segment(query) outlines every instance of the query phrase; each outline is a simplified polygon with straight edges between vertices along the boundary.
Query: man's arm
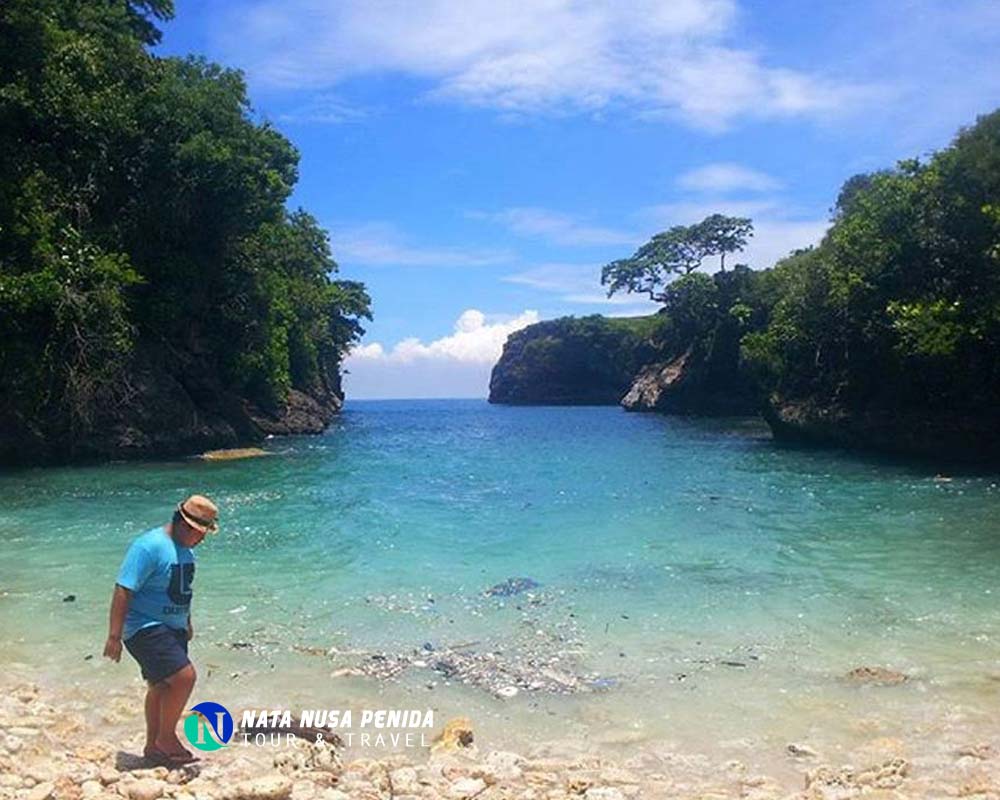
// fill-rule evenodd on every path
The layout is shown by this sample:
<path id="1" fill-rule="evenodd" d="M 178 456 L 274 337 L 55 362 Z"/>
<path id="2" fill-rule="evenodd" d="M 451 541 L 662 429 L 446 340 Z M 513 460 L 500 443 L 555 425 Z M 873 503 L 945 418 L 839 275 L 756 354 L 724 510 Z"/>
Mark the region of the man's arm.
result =
<path id="1" fill-rule="evenodd" d="M 104 650 L 104 656 L 116 662 L 120 661 L 122 648 L 122 633 L 131 598 L 132 592 L 119 584 L 116 584 L 113 592 L 109 616 L 109 631 Z"/>
<path id="2" fill-rule="evenodd" d="M 143 537 L 138 537 L 129 547 L 119 570 L 112 598 L 109 619 L 109 632 L 104 651 L 106 657 L 116 662 L 120 660 L 122 647 L 121 636 L 133 593 L 141 589 L 150 576 L 155 566 L 155 558 L 146 548 L 143 542 Z"/>

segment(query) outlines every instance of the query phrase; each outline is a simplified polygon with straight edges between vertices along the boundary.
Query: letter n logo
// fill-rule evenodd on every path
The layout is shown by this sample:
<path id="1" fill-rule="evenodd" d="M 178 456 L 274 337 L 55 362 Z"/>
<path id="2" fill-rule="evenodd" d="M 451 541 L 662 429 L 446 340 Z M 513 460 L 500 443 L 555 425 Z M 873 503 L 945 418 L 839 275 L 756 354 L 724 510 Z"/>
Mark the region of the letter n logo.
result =
<path id="1" fill-rule="evenodd" d="M 219 704 L 212 702 L 202 702 L 192 708 L 184 723 L 185 736 L 193 747 L 203 751 L 212 751 L 222 748 L 232 738 L 234 725 L 232 717 L 226 708 Z"/>

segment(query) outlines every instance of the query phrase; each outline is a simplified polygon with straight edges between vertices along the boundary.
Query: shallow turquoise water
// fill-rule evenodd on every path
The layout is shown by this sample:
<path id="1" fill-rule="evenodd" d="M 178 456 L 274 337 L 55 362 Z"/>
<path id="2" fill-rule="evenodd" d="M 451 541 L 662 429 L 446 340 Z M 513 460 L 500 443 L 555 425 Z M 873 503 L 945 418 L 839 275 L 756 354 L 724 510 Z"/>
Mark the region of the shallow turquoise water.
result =
<path id="1" fill-rule="evenodd" d="M 201 547 L 195 588 L 196 660 L 202 664 L 203 690 L 236 702 L 286 703 L 292 697 L 320 707 L 350 697 L 381 697 L 478 715 L 540 736 L 557 732 L 598 738 L 609 730 L 628 730 L 653 739 L 779 741 L 808 734 L 848 748 L 860 718 L 885 735 L 902 728 L 940 735 L 944 724 L 989 724 L 978 716 L 1000 687 L 1000 491 L 996 474 L 963 474 L 935 480 L 939 466 L 776 447 L 759 421 L 709 421 L 626 414 L 615 408 L 502 408 L 479 401 L 353 402 L 325 436 L 271 440 L 268 458 L 219 463 L 188 461 L 15 471 L 0 475 L 0 620 L 9 665 L 94 689 L 132 677 L 133 667 L 100 663 L 107 599 L 121 555 L 133 535 L 167 519 L 176 500 L 195 490 L 212 496 L 222 507 L 222 533 Z M 426 688 L 426 676 L 411 676 L 388 688 L 366 679 L 331 680 L 327 660 L 288 650 L 291 646 L 404 649 L 469 642 L 569 652 L 582 673 L 600 677 L 604 691 L 567 698 L 527 693 L 505 702 L 464 686 Z M 859 664 L 885 664 L 915 676 L 905 687 L 871 692 L 846 686 L 839 676 Z M 484 589 L 513 576 L 532 577 L 541 589 L 503 601 L 483 596 Z M 258 644 L 257 650 L 229 647 L 234 641 Z"/>

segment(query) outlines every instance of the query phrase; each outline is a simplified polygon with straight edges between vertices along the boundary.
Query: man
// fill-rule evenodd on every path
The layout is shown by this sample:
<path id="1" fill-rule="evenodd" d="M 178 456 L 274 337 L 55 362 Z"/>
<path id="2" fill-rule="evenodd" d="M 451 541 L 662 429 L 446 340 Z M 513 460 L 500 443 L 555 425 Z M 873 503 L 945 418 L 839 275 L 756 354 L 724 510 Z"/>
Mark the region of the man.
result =
<path id="1" fill-rule="evenodd" d="M 188 657 L 188 641 L 194 636 L 190 610 L 195 563 L 193 550 L 208 534 L 217 532 L 218 507 L 202 495 L 193 495 L 176 507 L 171 523 L 150 530 L 136 538 L 128 549 L 118 575 L 111 602 L 109 629 L 103 655 L 116 662 L 120 661 L 122 642 L 137 662 L 149 687 L 145 699 L 146 738 L 144 754 L 150 761 L 169 766 L 177 766 L 196 760 L 176 736 L 176 726 L 191 694 L 196 678 L 195 670 Z"/>

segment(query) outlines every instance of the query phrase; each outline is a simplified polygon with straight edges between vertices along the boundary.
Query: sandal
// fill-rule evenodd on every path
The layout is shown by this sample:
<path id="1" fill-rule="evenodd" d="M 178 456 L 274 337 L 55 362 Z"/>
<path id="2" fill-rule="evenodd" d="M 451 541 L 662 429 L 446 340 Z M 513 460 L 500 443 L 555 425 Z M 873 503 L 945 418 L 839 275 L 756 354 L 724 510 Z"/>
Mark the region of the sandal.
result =
<path id="1" fill-rule="evenodd" d="M 201 760 L 189 752 L 185 751 L 178 753 L 168 753 L 157 748 L 153 748 L 149 750 L 144 750 L 144 758 L 149 761 L 155 766 L 180 767 Z"/>

